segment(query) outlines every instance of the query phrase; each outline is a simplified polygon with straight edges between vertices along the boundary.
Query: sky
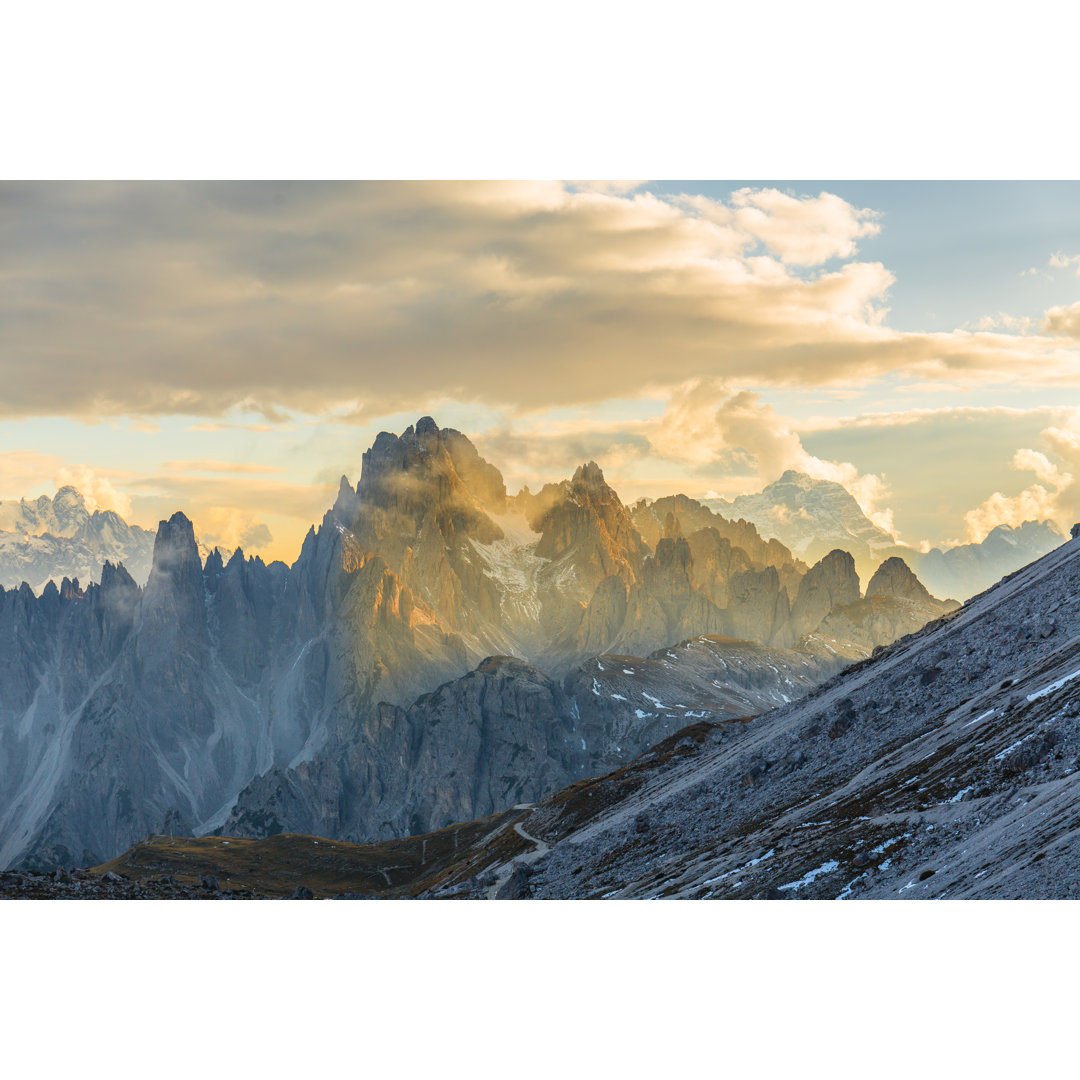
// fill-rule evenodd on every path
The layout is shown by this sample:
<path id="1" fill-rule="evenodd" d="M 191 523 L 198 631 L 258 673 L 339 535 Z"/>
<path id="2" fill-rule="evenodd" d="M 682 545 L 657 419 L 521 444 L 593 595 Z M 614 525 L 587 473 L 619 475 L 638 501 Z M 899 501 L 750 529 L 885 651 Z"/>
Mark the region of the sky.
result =
<path id="1" fill-rule="evenodd" d="M 1080 183 L 747 181 L 234 183 L 0 182 L 0 499 L 34 497 L 72 482 L 93 502 L 149 529 L 179 508 L 192 517 L 201 540 L 292 562 L 305 532 L 331 505 L 341 475 L 358 480 L 362 455 L 380 430 L 401 431 L 423 414 L 464 432 L 503 473 L 511 491 L 562 478 L 593 458 L 625 500 L 680 491 L 697 498 L 756 492 L 790 467 L 845 484 L 875 522 L 912 547 L 979 541 L 996 525 L 1050 517 L 1065 529 L 1080 515 Z"/>

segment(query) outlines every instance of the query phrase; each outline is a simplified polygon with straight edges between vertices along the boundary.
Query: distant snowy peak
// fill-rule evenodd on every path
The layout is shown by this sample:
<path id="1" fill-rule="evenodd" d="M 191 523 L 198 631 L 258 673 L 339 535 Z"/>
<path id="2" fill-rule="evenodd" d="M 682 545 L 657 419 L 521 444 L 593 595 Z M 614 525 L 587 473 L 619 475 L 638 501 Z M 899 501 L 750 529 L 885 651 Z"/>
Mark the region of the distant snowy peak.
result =
<path id="1" fill-rule="evenodd" d="M 28 499 L 0 501 L 0 531 L 18 533 L 28 536 L 38 536 L 46 534 L 58 537 L 70 537 L 86 525 L 91 516 L 86 507 L 85 499 L 74 487 L 66 486 L 59 489 L 53 499 L 44 495 L 32 501 Z"/>
<path id="2" fill-rule="evenodd" d="M 835 548 L 851 553 L 861 576 L 869 577 L 884 558 L 900 555 L 934 596 L 965 599 L 989 587 L 1005 575 L 1050 552 L 1065 539 L 1053 521 L 1027 521 L 1019 526 L 998 525 L 980 543 L 921 552 L 898 544 L 893 536 L 871 523 L 855 499 L 842 485 L 790 470 L 757 495 L 742 495 L 733 500 L 708 500 L 705 504 L 729 518 L 742 518 L 754 524 L 762 537 L 778 540 L 806 562 L 815 562 Z"/>
<path id="3" fill-rule="evenodd" d="M 744 519 L 754 524 L 762 536 L 768 539 L 777 539 L 806 561 L 816 561 L 835 548 L 847 549 L 860 562 L 896 544 L 895 538 L 869 521 L 853 496 L 840 483 L 817 479 L 793 470 L 789 470 L 758 494 L 740 496 L 731 501 L 719 499 L 708 501 L 708 505 L 726 517 Z"/>
<path id="4" fill-rule="evenodd" d="M 59 488 L 54 498 L 43 496 L 33 500 L 8 500 L 0 502 L 0 586 L 13 589 L 25 581 L 38 593 L 50 579 L 59 583 L 65 577 L 79 579 L 82 584 L 99 581 L 104 563 L 123 564 L 137 583 L 144 583 L 150 571 L 155 533 L 129 524 L 112 510 L 87 510 L 85 497 L 72 486 Z"/>

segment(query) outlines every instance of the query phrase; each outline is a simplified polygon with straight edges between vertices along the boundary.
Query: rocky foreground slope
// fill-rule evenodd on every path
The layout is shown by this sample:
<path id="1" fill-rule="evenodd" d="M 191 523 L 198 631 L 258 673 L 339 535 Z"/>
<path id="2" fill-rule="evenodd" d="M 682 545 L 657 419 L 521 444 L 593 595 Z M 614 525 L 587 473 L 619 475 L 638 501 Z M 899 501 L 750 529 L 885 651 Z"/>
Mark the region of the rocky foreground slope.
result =
<path id="1" fill-rule="evenodd" d="M 552 846 L 528 879 L 530 895 L 546 897 L 885 898 L 1072 897 L 1080 894 L 1080 543 L 1074 540 L 930 627 L 829 681 L 807 698 L 744 725 L 701 726 L 687 736 L 682 756 L 650 769 L 649 755 L 603 781 L 548 800 L 528 815 L 528 831 Z"/>

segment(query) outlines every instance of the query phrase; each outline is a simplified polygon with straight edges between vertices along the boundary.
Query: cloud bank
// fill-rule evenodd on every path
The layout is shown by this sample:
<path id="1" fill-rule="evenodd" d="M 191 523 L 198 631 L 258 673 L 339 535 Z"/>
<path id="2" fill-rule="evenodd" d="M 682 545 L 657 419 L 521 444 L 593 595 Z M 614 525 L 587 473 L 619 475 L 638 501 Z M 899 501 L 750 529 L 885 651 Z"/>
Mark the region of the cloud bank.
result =
<path id="1" fill-rule="evenodd" d="M 1066 530 L 1080 518 L 1080 486 L 1076 483 L 1080 474 L 1080 413 L 1074 413 L 1066 425 L 1049 427 L 1042 432 L 1042 440 L 1062 464 L 1052 461 L 1044 452 L 1030 448 L 1018 449 L 1013 458 L 1013 468 L 1019 471 L 1031 473 L 1036 481 L 1015 495 L 1007 497 L 997 490 L 979 505 L 965 514 L 966 539 L 978 543 L 998 524 L 1018 526 L 1025 521 L 1050 519 Z"/>
<path id="2" fill-rule="evenodd" d="M 701 378 L 762 387 L 852 384 L 897 371 L 919 380 L 1009 381 L 1020 369 L 1032 383 L 1077 385 L 1080 362 L 1071 316 L 1050 313 L 1041 333 L 898 333 L 886 325 L 891 273 L 879 263 L 858 260 L 858 243 L 881 228 L 875 213 L 827 193 L 800 199 L 774 189 L 742 189 L 725 200 L 560 183 L 419 183 L 340 184 L 7 184 L 0 186 L 0 415 L 191 415 L 213 418 L 243 405 L 280 420 L 284 409 L 368 418 L 442 399 L 474 401 L 517 411 L 578 404 L 665 390 Z"/>

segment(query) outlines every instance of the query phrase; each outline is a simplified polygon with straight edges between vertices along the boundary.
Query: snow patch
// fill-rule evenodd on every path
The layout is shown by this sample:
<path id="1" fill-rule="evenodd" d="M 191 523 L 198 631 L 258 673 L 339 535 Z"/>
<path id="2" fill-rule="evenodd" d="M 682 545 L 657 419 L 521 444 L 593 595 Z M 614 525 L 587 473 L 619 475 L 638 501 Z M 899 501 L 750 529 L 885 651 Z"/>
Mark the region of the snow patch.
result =
<path id="1" fill-rule="evenodd" d="M 982 721 L 993 715 L 995 711 L 994 709 L 990 709 L 974 719 L 962 725 L 962 728 L 966 728 Z"/>
<path id="2" fill-rule="evenodd" d="M 741 866 L 715 877 L 703 881 L 701 884 L 706 886 L 720 881 L 742 871 L 756 866 L 770 858 L 775 854 L 775 849 L 771 848 L 768 852 L 761 856 L 751 860 Z"/>
<path id="3" fill-rule="evenodd" d="M 790 890 L 796 892 L 801 888 L 810 884 L 820 876 L 831 873 L 839 868 L 839 863 L 835 860 L 830 860 L 819 867 L 810 871 L 800 880 L 779 886 L 780 891 Z"/>
<path id="4" fill-rule="evenodd" d="M 1071 681 L 1080 676 L 1080 668 L 1078 670 L 1053 683 L 1046 686 L 1032 694 L 1027 696 L 1027 701 L 1032 702 L 1049 695 L 1064 686 Z"/>

